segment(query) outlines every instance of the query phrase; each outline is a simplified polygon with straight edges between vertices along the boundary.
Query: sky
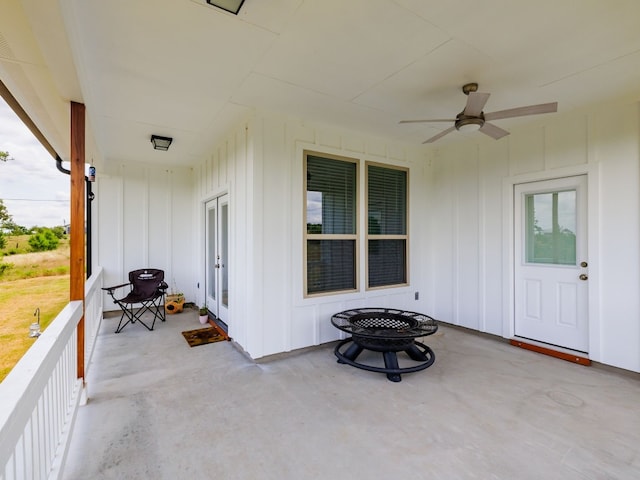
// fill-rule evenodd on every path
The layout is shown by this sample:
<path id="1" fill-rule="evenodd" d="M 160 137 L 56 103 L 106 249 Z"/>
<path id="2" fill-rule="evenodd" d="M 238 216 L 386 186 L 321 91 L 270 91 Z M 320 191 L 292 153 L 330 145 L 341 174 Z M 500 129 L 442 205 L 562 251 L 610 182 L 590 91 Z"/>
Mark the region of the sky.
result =
<path id="1" fill-rule="evenodd" d="M 0 151 L 8 152 L 13 159 L 6 162 L 0 162 L 0 197 L 16 224 L 26 227 L 40 226 L 53 227 L 69 223 L 70 213 L 70 177 L 57 170 L 55 160 L 44 148 L 0 96 Z"/>

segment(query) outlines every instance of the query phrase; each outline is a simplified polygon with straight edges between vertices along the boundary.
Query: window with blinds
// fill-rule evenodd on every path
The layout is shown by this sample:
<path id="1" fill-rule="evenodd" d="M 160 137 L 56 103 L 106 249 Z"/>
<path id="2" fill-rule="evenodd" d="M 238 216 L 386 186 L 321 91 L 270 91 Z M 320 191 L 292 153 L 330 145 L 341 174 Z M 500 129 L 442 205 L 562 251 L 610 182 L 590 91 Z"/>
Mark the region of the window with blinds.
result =
<path id="1" fill-rule="evenodd" d="M 305 220 L 306 224 L 305 240 L 306 256 L 306 294 L 310 295 L 357 290 L 357 169 L 358 165 L 356 160 L 314 154 L 305 152 L 306 192 Z"/>
<path id="2" fill-rule="evenodd" d="M 408 280 L 407 269 L 407 245 L 408 241 L 407 228 L 408 173 L 407 169 L 395 168 L 373 164 L 367 164 L 367 214 L 368 224 L 366 240 L 367 248 L 367 288 L 383 287 L 406 284 Z"/>

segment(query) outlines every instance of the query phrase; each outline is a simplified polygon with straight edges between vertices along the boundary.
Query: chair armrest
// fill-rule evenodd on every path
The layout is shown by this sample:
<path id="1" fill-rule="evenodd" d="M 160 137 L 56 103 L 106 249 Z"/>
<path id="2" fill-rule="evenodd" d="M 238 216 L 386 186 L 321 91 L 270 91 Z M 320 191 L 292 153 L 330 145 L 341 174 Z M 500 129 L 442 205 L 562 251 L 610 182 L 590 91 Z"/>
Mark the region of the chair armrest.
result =
<path id="1" fill-rule="evenodd" d="M 102 287 L 102 290 L 106 291 L 110 293 L 119 288 L 121 288 L 130 285 L 130 283 L 126 283 L 115 286 L 107 287 Z"/>
<path id="2" fill-rule="evenodd" d="M 166 282 L 162 281 L 158 286 L 156 292 L 157 290 L 157 294 L 160 295 L 164 296 L 166 293 L 167 288 L 168 290 L 168 285 Z"/>

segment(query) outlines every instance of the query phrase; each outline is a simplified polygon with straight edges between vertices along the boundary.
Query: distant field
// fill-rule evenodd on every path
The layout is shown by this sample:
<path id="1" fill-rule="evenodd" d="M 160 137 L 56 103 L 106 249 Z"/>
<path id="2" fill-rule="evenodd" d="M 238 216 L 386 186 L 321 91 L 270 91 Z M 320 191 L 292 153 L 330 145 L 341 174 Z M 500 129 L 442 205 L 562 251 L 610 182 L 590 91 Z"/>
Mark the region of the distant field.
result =
<path id="1" fill-rule="evenodd" d="M 25 236 L 16 237 L 10 236 L 7 241 L 7 246 L 0 251 L 3 256 L 0 260 L 0 266 L 3 272 L 0 276 L 0 283 L 8 281 L 29 278 L 64 275 L 69 273 L 69 267 L 70 251 L 68 238 L 62 239 L 57 249 L 52 251 L 27 253 L 29 248 L 28 241 L 29 236 Z M 18 252 L 12 254 L 9 252 Z"/>
<path id="2" fill-rule="evenodd" d="M 34 314 L 36 307 L 40 309 L 41 330 L 45 329 L 69 301 L 69 249 L 68 240 L 62 240 L 58 249 L 54 251 L 31 253 L 25 253 L 28 249 L 28 235 L 18 237 L 8 237 L 7 247 L 0 251 L 4 255 L 0 260 L 0 299 L 0 380 L 1 382 L 36 339 L 28 337 L 29 325 L 38 318 Z M 15 254 L 8 254 L 8 250 L 13 250 Z"/>

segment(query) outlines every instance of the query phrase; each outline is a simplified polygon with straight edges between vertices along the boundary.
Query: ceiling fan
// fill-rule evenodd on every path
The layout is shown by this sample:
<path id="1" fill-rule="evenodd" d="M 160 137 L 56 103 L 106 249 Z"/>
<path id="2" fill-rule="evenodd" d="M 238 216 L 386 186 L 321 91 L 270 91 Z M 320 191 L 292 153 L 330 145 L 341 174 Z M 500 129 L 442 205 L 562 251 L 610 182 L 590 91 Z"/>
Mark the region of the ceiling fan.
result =
<path id="1" fill-rule="evenodd" d="M 557 102 L 519 107 L 484 114 L 483 109 L 488 99 L 491 94 L 477 92 L 478 83 L 467 83 L 462 88 L 463 93 L 468 96 L 465 108 L 453 119 L 402 120 L 398 123 L 420 123 L 455 122 L 453 126 L 428 139 L 424 143 L 431 143 L 455 130 L 464 131 L 477 130 L 495 139 L 499 139 L 509 134 L 509 132 L 487 121 L 523 116 L 557 112 Z"/>

